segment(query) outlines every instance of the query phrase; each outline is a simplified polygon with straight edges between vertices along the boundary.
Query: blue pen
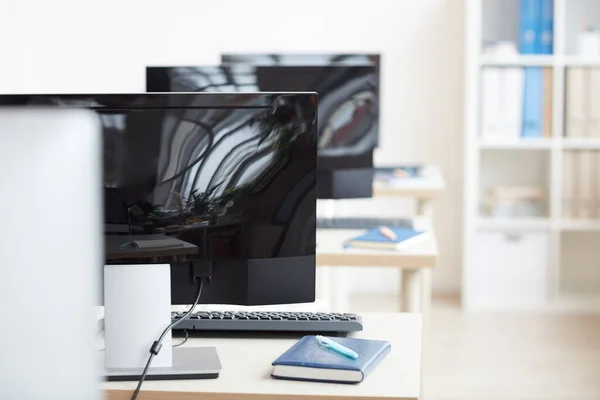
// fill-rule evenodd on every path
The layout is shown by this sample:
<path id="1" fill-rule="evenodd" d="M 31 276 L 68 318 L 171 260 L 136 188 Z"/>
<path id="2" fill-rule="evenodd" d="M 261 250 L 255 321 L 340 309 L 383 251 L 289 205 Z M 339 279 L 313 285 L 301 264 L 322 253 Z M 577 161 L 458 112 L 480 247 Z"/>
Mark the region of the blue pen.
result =
<path id="1" fill-rule="evenodd" d="M 352 359 L 356 359 L 360 356 L 356 352 L 328 338 L 318 335 L 316 337 L 318 343 L 325 348 L 330 349 L 340 354 L 344 355 Z"/>

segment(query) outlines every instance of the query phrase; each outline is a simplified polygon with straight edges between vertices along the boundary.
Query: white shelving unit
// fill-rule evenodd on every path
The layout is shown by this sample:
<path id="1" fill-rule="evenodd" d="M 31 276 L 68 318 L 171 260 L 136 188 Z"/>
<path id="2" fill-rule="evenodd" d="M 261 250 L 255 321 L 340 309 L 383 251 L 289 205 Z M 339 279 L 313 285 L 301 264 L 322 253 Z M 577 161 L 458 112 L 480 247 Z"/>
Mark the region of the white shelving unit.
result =
<path id="1" fill-rule="evenodd" d="M 600 140 L 566 138 L 564 134 L 565 118 L 565 81 L 567 67 L 600 67 L 600 59 L 580 57 L 576 53 L 576 36 L 583 22 L 600 26 L 600 0 L 554 0 L 554 55 L 522 55 L 500 58 L 482 54 L 482 43 L 491 40 L 508 40 L 518 43 L 519 27 L 519 0 L 467 0 L 465 71 L 466 92 L 465 105 L 465 201 L 464 224 L 463 307 L 467 309 L 545 309 L 561 311 L 600 311 L 600 220 L 567 219 L 562 217 L 562 169 L 564 152 L 572 150 L 600 150 Z M 481 70 L 485 67 L 515 67 L 535 66 L 551 68 L 553 72 L 552 119 L 552 134 L 550 138 L 516 140 L 507 144 L 482 139 L 480 133 L 481 104 L 480 100 Z M 539 218 L 512 219 L 487 217 L 482 211 L 483 195 L 486 187 L 495 184 L 534 184 L 544 187 L 547 193 L 546 213 Z"/>

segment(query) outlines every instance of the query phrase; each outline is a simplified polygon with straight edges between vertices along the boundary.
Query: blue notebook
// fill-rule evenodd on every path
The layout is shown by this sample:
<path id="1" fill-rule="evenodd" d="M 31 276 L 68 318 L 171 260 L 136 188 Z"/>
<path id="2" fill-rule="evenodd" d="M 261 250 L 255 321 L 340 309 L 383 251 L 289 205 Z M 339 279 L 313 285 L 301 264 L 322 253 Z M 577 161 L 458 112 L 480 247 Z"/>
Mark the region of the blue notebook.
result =
<path id="1" fill-rule="evenodd" d="M 296 343 L 272 363 L 273 367 L 272 376 L 279 379 L 343 383 L 360 383 L 391 350 L 390 342 L 385 341 L 370 340 L 364 339 L 330 337 L 330 339 L 358 353 L 358 358 L 354 359 L 326 348 L 319 344 L 315 336 L 305 336 Z"/>
<path id="2" fill-rule="evenodd" d="M 415 230 L 411 228 L 395 227 L 388 228 L 396 237 L 396 239 L 392 239 L 384 234 L 380 228 L 374 228 L 359 236 L 349 239 L 344 243 L 346 248 L 360 248 L 373 249 L 396 250 L 400 250 L 414 245 L 426 240 L 430 237 L 427 232 Z"/>
<path id="3" fill-rule="evenodd" d="M 375 179 L 380 181 L 389 182 L 393 182 L 399 180 L 403 180 L 420 177 L 421 171 L 421 166 L 401 166 L 397 167 L 379 167 L 375 168 Z"/>

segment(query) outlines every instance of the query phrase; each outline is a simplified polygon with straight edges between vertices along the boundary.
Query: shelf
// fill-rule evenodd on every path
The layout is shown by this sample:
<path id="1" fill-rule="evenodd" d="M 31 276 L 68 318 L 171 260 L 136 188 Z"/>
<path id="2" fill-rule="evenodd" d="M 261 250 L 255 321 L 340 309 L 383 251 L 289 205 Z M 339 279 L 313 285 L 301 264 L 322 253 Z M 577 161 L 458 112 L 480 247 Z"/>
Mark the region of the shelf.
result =
<path id="1" fill-rule="evenodd" d="M 600 67 L 600 57 L 590 58 L 591 57 L 573 56 L 564 56 L 564 65 L 567 67 Z"/>
<path id="2" fill-rule="evenodd" d="M 600 231 L 600 219 L 596 220 L 592 220 L 582 219 L 581 220 L 575 219 L 562 219 L 559 224 L 561 231 L 591 231 L 593 232 Z"/>
<path id="3" fill-rule="evenodd" d="M 577 82 L 569 72 L 569 68 L 600 68 L 600 57 L 579 56 L 579 36 L 583 23 L 600 27 L 600 0 L 554 0 L 554 54 L 516 54 L 521 34 L 521 0 L 484 0 L 466 2 L 467 17 L 465 79 L 465 157 L 464 174 L 466 213 L 464 225 L 463 307 L 493 307 L 485 301 L 490 297 L 514 305 L 511 298 L 513 277 L 509 272 L 505 275 L 490 262 L 508 255 L 503 252 L 502 239 L 513 244 L 515 265 L 522 261 L 522 266 L 538 265 L 545 275 L 543 279 L 528 281 L 524 275 L 523 285 L 514 289 L 519 293 L 540 293 L 538 283 L 542 281 L 545 291 L 540 297 L 540 310 L 600 311 L 600 269 L 597 264 L 600 257 L 600 218 L 577 219 L 561 213 L 565 188 L 563 157 L 567 159 L 571 152 L 600 152 L 600 135 L 581 137 L 564 136 L 569 116 L 568 107 L 580 107 L 585 104 L 571 89 Z M 486 115 L 496 116 L 493 108 L 510 107 L 501 90 L 503 84 L 484 74 L 492 68 L 540 68 L 552 71 L 552 94 L 550 103 L 543 102 L 544 122 L 552 126 L 552 135 L 539 138 L 521 138 L 516 130 L 513 135 L 484 135 Z M 487 218 L 489 190 L 494 186 L 540 186 L 546 194 L 540 205 L 539 218 Z M 484 86 L 500 98 L 495 105 L 484 100 Z M 491 291 L 482 290 L 482 282 L 490 284 Z M 525 309 L 528 304 L 517 304 Z"/>
<path id="4" fill-rule="evenodd" d="M 600 139 L 589 139 L 569 138 L 565 138 L 561 141 L 563 149 L 600 149 Z"/>
<path id="5" fill-rule="evenodd" d="M 552 223 L 550 219 L 541 217 L 537 218 L 533 217 L 529 218 L 506 218 L 480 217 L 478 220 L 478 227 L 489 229 L 502 229 L 509 230 L 513 229 L 528 230 L 548 230 L 552 228 Z M 583 232 L 587 231 L 592 232 L 600 232 L 600 219 L 596 220 L 592 220 L 562 219 L 558 224 L 559 229 L 563 231 L 568 231 Z"/>
<path id="6" fill-rule="evenodd" d="M 512 57 L 501 57 L 485 55 L 481 55 L 481 66 L 499 66 L 497 67 L 521 66 L 525 67 L 529 66 L 552 67 L 554 62 L 554 56 L 550 55 L 520 55 Z"/>
<path id="7" fill-rule="evenodd" d="M 521 231 L 542 230 L 549 230 L 551 226 L 549 218 L 537 218 L 533 217 L 529 218 L 504 218 L 484 217 L 480 217 L 478 221 L 478 227 L 483 229 L 504 230 L 517 230 Z"/>
<path id="8" fill-rule="evenodd" d="M 544 138 L 540 139 L 523 139 L 516 141 L 510 141 L 504 142 L 485 139 L 481 139 L 479 143 L 481 149 L 497 149 L 501 150 L 510 149 L 520 149 L 524 150 L 533 149 L 550 149 L 554 143 L 553 139 Z"/>

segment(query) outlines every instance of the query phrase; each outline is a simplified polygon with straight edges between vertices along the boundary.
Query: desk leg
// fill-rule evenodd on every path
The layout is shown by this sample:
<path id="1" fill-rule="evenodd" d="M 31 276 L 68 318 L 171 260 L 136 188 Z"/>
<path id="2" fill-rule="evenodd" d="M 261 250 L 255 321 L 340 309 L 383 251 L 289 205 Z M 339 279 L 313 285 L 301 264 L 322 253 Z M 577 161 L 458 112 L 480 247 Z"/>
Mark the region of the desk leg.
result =
<path id="1" fill-rule="evenodd" d="M 419 216 L 425 216 L 429 217 L 433 216 L 433 202 L 429 199 L 424 199 L 420 198 L 416 200 L 417 214 Z"/>
<path id="2" fill-rule="evenodd" d="M 402 299 L 401 310 L 405 312 L 417 312 L 423 314 L 423 321 L 424 331 L 427 326 L 430 312 L 431 300 L 431 287 L 432 271 L 426 267 L 422 269 L 412 270 L 406 269 L 402 270 L 402 291 L 401 295 Z"/>
<path id="3" fill-rule="evenodd" d="M 405 312 L 419 312 L 420 294 L 422 292 L 420 274 L 420 270 L 402 269 L 402 277 L 401 296 L 402 300 L 401 306 L 401 310 Z"/>
<path id="4" fill-rule="evenodd" d="M 431 311 L 432 282 L 432 269 L 428 268 L 420 270 L 421 288 L 420 298 L 421 304 L 421 309 L 423 321 L 423 333 L 427 332 L 429 324 L 429 320 Z"/>

